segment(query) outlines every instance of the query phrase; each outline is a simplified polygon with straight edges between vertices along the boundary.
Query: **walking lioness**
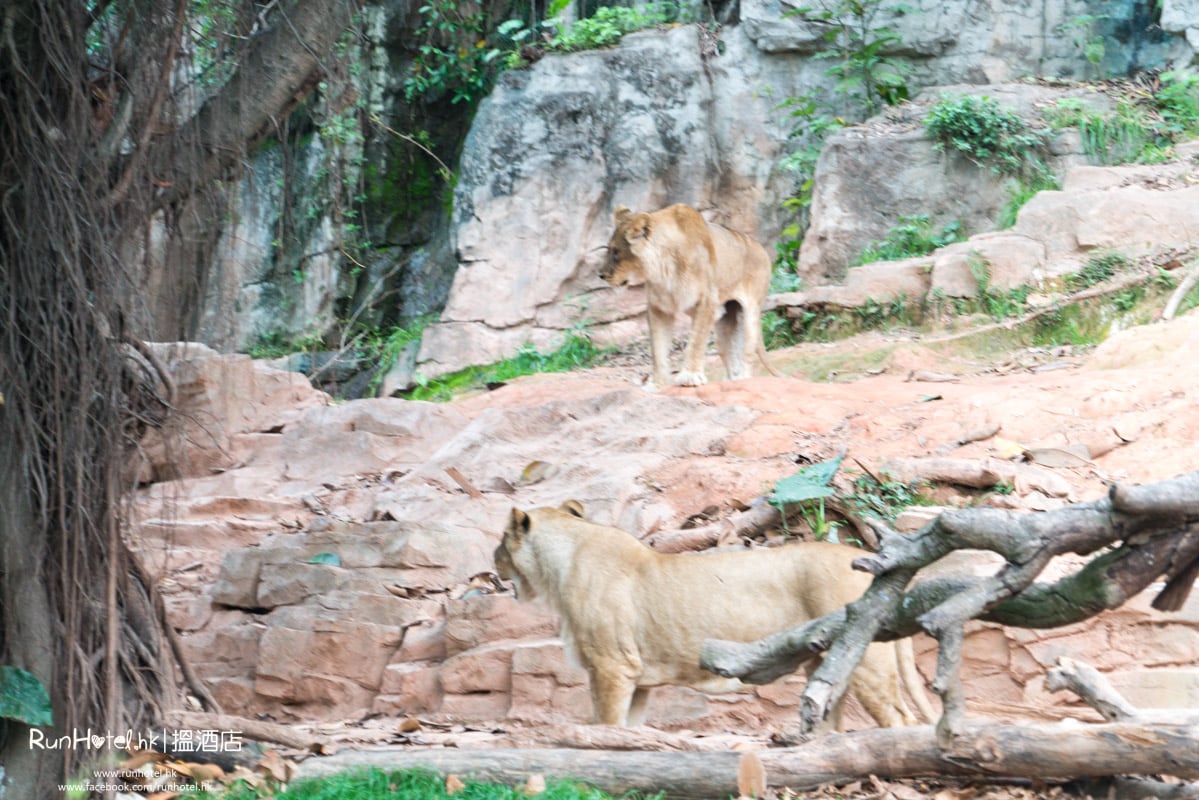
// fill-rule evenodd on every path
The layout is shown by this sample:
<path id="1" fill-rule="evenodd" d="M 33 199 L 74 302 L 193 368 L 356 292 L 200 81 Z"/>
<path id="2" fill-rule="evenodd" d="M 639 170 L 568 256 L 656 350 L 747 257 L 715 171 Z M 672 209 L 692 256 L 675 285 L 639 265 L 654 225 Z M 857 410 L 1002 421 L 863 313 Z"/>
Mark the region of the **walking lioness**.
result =
<path id="1" fill-rule="evenodd" d="M 704 358 L 710 333 L 715 325 L 717 346 L 730 381 L 750 376 L 748 359 L 756 355 L 770 374 L 780 375 L 767 361 L 761 335 L 761 312 L 769 289 L 771 260 L 760 244 L 744 234 L 706 221 L 696 209 L 679 203 L 652 213 L 635 213 L 622 206 L 615 210 L 615 228 L 607 247 L 607 256 L 599 275 L 612 286 L 622 286 L 634 277 L 644 279 L 647 293 L 647 313 L 653 360 L 653 382 L 658 388 L 670 384 L 670 353 L 675 316 L 682 311 L 693 319 L 682 368 L 673 382 L 691 387 L 705 383 Z"/>
<path id="2" fill-rule="evenodd" d="M 650 687 L 679 684 L 710 692 L 728 692 L 743 685 L 737 679 L 723 678 L 699 667 L 701 644 L 708 638 L 750 642 L 836 610 L 860 596 L 870 582 L 870 576 L 852 570 L 849 563 L 863 551 L 830 543 L 801 543 L 778 548 L 699 554 L 664 554 L 653 551 L 625 531 L 583 520 L 581 504 L 570 500 L 560 508 L 512 509 L 494 561 L 502 579 L 513 581 L 519 600 L 542 600 L 561 615 L 561 634 L 567 647 L 588 672 L 596 722 L 614 725 L 641 724 Z M 893 643 L 873 643 L 852 676 L 850 689 L 881 727 L 911 724 L 916 721 L 900 692 L 900 673 L 909 679 L 907 689 L 929 720 L 934 715 L 916 675 L 910 648 L 900 649 Z M 841 730 L 840 709 L 834 709 L 832 723 Z"/>

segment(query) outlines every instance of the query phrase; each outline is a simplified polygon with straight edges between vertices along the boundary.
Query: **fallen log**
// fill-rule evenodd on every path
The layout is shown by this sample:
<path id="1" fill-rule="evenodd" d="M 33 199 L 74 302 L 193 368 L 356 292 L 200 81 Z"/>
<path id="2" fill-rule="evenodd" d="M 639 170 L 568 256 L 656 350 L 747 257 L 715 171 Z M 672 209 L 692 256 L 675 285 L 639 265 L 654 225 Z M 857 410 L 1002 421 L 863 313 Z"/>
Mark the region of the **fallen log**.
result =
<path id="1" fill-rule="evenodd" d="M 645 538 L 644 543 L 658 552 L 675 553 L 708 549 L 717 545 L 722 541 L 736 540 L 742 537 L 753 537 L 768 528 L 780 526 L 782 519 L 780 512 L 760 497 L 754 500 L 746 510 L 737 513 L 724 520 L 705 526 L 688 529 L 658 531 Z"/>
<path id="2" fill-rule="evenodd" d="M 933 725 L 875 729 L 821 737 L 799 746 L 758 751 L 769 787 L 800 791 L 852 782 L 874 775 L 884 778 L 936 777 L 1073 779 L 1135 774 L 1169 775 L 1188 780 L 1199 780 L 1199 726 L 1169 723 L 1149 725 L 1122 722 L 1099 724 L 1062 723 L 1018 725 L 967 722 L 957 731 L 949 748 L 942 750 Z M 662 752 L 507 748 L 469 750 L 425 749 L 346 751 L 327 757 L 309 758 L 300 765 L 295 779 L 316 778 L 344 771 L 374 767 L 382 770 L 425 769 L 462 778 L 512 785 L 524 783 L 530 775 L 579 780 L 613 794 L 636 790 L 687 800 L 725 799 L 736 795 L 743 752 Z"/>

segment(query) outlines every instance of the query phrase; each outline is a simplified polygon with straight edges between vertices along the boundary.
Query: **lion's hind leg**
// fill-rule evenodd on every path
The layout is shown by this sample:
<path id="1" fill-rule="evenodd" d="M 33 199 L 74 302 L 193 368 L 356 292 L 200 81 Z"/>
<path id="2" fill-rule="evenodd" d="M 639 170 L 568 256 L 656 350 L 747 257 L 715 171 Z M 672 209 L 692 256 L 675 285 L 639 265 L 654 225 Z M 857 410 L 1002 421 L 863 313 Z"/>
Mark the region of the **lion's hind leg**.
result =
<path id="1" fill-rule="evenodd" d="M 747 334 L 746 326 L 750 316 L 745 313 L 742 305 L 737 301 L 730 300 L 724 304 L 723 313 L 715 324 L 717 347 L 725 369 L 727 380 L 740 380 L 750 376 L 750 370 L 746 360 Z"/>
<path id="2" fill-rule="evenodd" d="M 643 725 L 646 717 L 646 710 L 650 690 L 649 687 L 637 687 L 633 692 L 627 716 L 627 724 L 632 727 Z"/>

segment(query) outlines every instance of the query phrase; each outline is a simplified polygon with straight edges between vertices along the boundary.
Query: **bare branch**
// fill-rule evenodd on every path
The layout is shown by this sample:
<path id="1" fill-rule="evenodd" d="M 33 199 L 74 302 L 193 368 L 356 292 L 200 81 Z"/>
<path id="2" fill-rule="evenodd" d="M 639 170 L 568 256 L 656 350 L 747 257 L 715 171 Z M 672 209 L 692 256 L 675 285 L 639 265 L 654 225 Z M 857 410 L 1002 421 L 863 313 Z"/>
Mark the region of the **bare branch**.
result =
<path id="1" fill-rule="evenodd" d="M 1109 497 L 1038 515 L 993 509 L 965 509 L 946 512 L 909 538 L 884 531 L 880 553 L 858 559 L 854 566 L 877 576 L 865 595 L 842 611 L 752 643 L 705 642 L 700 665 L 719 674 L 753 682 L 780 676 L 827 649 L 803 696 L 800 734 L 809 734 L 844 693 L 849 677 L 870 640 L 890 640 L 924 630 L 939 640 L 936 688 L 944 707 L 937 738 L 947 747 L 965 722 L 960 675 L 963 626 L 970 618 L 1029 628 L 1060 627 L 1119 606 L 1164 574 L 1170 579 L 1155 603 L 1159 607 L 1180 607 L 1199 569 L 1199 472 L 1140 487 L 1113 486 Z M 1002 554 L 1008 563 L 990 577 L 943 576 L 909 584 L 917 571 L 956 549 L 986 549 Z M 1049 584 L 1034 581 L 1053 557 L 1065 553 L 1090 554 L 1109 547 L 1076 572 Z"/>

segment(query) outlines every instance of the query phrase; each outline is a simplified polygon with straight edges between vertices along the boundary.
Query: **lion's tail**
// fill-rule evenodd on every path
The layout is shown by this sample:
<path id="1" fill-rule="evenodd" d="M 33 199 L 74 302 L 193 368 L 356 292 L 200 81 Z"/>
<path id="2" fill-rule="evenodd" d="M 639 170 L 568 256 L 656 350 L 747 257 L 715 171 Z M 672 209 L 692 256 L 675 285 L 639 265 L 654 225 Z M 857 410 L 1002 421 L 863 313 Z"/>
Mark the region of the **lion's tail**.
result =
<path id="1" fill-rule="evenodd" d="M 759 339 L 757 346 L 757 354 L 763 366 L 767 372 L 776 377 L 784 377 L 784 375 L 773 367 L 770 363 L 767 357 L 767 352 L 764 343 Z"/>
<path id="2" fill-rule="evenodd" d="M 927 697 L 924 679 L 916 668 L 913 645 L 910 637 L 906 637 L 896 641 L 896 653 L 901 683 L 925 722 L 935 724 L 939 716 Z"/>

